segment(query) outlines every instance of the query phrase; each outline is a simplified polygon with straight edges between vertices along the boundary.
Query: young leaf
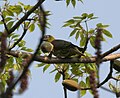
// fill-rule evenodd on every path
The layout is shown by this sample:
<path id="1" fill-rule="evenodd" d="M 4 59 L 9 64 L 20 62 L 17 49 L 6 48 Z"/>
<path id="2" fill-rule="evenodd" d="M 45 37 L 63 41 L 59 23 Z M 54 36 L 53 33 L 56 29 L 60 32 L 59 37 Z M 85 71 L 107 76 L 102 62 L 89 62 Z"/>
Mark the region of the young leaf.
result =
<path id="1" fill-rule="evenodd" d="M 61 75 L 58 71 L 57 74 L 55 76 L 55 82 L 58 82 L 59 78 L 60 80 Z"/>
<path id="2" fill-rule="evenodd" d="M 75 29 L 70 33 L 69 37 L 73 36 L 75 34 L 77 30 Z"/>
<path id="3" fill-rule="evenodd" d="M 112 34 L 107 30 L 105 29 L 104 28 L 102 32 L 107 36 L 107 37 L 112 38 Z"/>
<path id="4" fill-rule="evenodd" d="M 80 44 L 80 46 L 85 46 L 86 41 L 86 37 L 82 36 L 84 37 L 81 37 Z"/>
<path id="5" fill-rule="evenodd" d="M 95 46 L 95 37 L 93 35 L 90 39 L 90 43 L 94 49 Z"/>
<path id="6" fill-rule="evenodd" d="M 44 68 L 43 67 L 43 72 L 44 72 L 49 68 L 50 64 L 46 64 Z"/>
<path id="7" fill-rule="evenodd" d="M 10 29 L 13 25 L 14 21 L 10 21 L 7 25 L 7 28 Z"/>
<path id="8" fill-rule="evenodd" d="M 66 0 L 67 7 L 70 3 L 70 0 Z"/>
<path id="9" fill-rule="evenodd" d="M 79 84 L 81 88 L 82 87 L 85 88 L 86 86 L 86 85 L 82 80 Z M 81 96 L 84 96 L 86 94 L 86 90 L 81 90 L 80 93 Z"/>
<path id="10" fill-rule="evenodd" d="M 80 33 L 78 30 L 75 37 L 76 40 L 78 40 Z"/>
<path id="11" fill-rule="evenodd" d="M 88 15 L 88 18 L 91 18 L 95 15 L 92 13 Z"/>
<path id="12" fill-rule="evenodd" d="M 6 23 L 7 22 L 13 19 L 14 18 L 8 17 L 6 18 L 5 19 Z"/>
<path id="13" fill-rule="evenodd" d="M 29 31 L 32 32 L 34 31 L 35 27 L 36 26 L 32 23 L 29 28 Z"/>
<path id="14" fill-rule="evenodd" d="M 74 8 L 76 4 L 76 0 L 71 0 L 73 6 Z"/>
<path id="15" fill-rule="evenodd" d="M 30 48 L 27 48 L 26 51 L 28 52 L 32 52 L 34 51 Z"/>
<path id="16" fill-rule="evenodd" d="M 41 67 L 45 65 L 44 63 L 39 63 L 41 64 L 37 64 L 37 67 Z"/>
<path id="17" fill-rule="evenodd" d="M 82 3 L 84 2 L 81 0 L 77 0 L 80 1 Z"/>
<path id="18" fill-rule="evenodd" d="M 88 76 L 86 79 L 86 86 L 89 87 L 90 87 L 90 83 L 89 78 Z"/>

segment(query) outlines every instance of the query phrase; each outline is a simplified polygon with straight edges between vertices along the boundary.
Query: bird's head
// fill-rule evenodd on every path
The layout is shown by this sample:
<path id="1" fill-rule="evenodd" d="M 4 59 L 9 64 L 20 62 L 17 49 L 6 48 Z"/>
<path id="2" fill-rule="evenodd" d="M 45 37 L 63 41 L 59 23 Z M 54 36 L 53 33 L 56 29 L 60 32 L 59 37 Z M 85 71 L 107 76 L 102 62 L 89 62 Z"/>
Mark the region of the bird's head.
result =
<path id="1" fill-rule="evenodd" d="M 55 38 L 53 36 L 49 35 L 46 35 L 43 37 L 43 41 L 52 42 Z"/>

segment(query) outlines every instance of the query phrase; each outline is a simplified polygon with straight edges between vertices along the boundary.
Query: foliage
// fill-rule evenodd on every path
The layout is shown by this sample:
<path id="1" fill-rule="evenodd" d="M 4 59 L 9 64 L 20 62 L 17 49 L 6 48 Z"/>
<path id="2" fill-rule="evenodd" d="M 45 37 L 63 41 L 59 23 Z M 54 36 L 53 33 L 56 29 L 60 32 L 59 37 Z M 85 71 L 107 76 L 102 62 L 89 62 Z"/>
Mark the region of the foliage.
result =
<path id="1" fill-rule="evenodd" d="M 105 39 L 103 35 L 105 35 L 110 38 L 112 38 L 112 34 L 107 30 L 105 29 L 110 25 L 104 25 L 101 23 L 96 24 L 96 27 L 89 30 L 88 28 L 89 26 L 88 27 L 88 22 L 92 20 L 96 19 L 99 17 L 95 17 L 93 13 L 87 14 L 88 13 L 84 13 L 80 16 L 76 16 L 69 20 L 65 22 L 66 23 L 62 26 L 65 27 L 69 27 L 73 29 L 69 36 L 71 37 L 71 36 L 75 35 L 75 39 L 77 40 L 80 39 L 80 46 L 85 46 L 86 43 L 85 43 L 88 39 L 89 37 L 90 41 L 90 43 L 94 48 L 95 44 L 95 39 L 97 32 L 96 30 L 99 28 L 101 28 L 103 33 L 102 36 L 102 41 L 105 41 Z M 86 27 L 84 29 L 84 23 Z"/>
<path id="2" fill-rule="evenodd" d="M 76 2 L 79 1 L 83 3 L 83 0 L 66 0 L 67 7 L 71 2 L 74 8 L 76 6 Z"/>
<path id="3" fill-rule="evenodd" d="M 42 31 L 43 29 L 41 21 L 43 22 L 44 18 L 42 15 L 42 10 L 38 8 L 30 14 L 28 18 L 20 24 L 17 27 L 14 32 L 13 32 L 9 34 L 9 31 L 16 26 L 16 22 L 17 24 L 22 18 L 24 16 L 35 6 L 29 5 L 27 5 L 21 2 L 18 2 L 18 4 L 12 5 L 6 0 L 3 0 L 4 3 L 0 10 L 0 14 L 1 18 L 0 23 L 0 27 L 4 27 L 3 31 L 1 28 L 0 33 L 0 41 L 1 47 L 0 51 L 4 50 L 5 54 L 0 53 L 1 58 L 1 62 L 4 58 L 5 56 L 5 65 L 2 70 L 1 63 L 0 68 L 0 97 L 1 97 L 10 85 L 10 83 L 13 83 L 16 78 L 17 77 L 23 72 L 29 62 L 29 60 L 31 57 L 30 52 L 31 54 L 33 53 L 33 49 L 29 48 L 26 46 L 26 42 L 23 38 L 25 37 L 27 31 L 32 32 L 34 32 L 36 28 L 38 28 Z M 68 79 L 70 79 L 76 81 L 82 89 L 79 89 L 82 97 L 86 94 L 87 90 L 93 94 L 93 89 L 95 89 L 100 86 L 94 83 L 100 82 L 99 81 L 99 76 L 98 71 L 99 69 L 96 61 L 91 63 L 54 63 L 54 69 L 49 73 L 51 73 L 55 72 L 55 76 L 54 78 L 55 82 L 57 82 L 62 78 L 63 80 Z M 98 28 L 102 31 L 99 42 L 104 41 L 106 41 L 106 37 L 111 38 L 112 38 L 112 34 L 106 28 L 110 26 L 109 25 L 105 25 L 101 23 L 96 23 L 96 27 L 89 29 L 89 22 L 98 18 L 93 13 L 87 14 L 89 13 L 84 13 L 79 16 L 75 16 L 64 23 L 63 27 L 68 27 L 72 29 L 72 30 L 69 35 L 69 37 L 70 37 L 74 36 L 76 40 L 79 40 L 79 46 L 83 48 L 84 50 L 85 51 L 81 51 L 86 55 L 79 58 L 82 59 L 87 58 L 89 59 L 92 55 L 88 52 L 86 52 L 87 47 L 89 43 L 93 48 L 97 50 L 95 47 L 96 43 L 96 37 L 98 33 Z M 27 69 L 26 73 L 23 77 L 23 78 L 19 80 L 20 83 L 18 93 L 20 94 L 24 92 L 27 88 L 28 84 L 28 80 L 30 75 L 30 71 L 31 70 Z M 110 82 L 109 85 L 110 89 L 119 97 L 120 89 L 118 86 L 118 84 L 114 85 Z M 42 67 L 44 72 L 52 65 L 43 62 L 39 62 L 36 67 Z M 79 2 L 79 1 L 83 3 L 83 0 L 70 0 L 66 0 L 66 5 L 69 6 L 70 2 L 75 8 L 77 1 Z M 120 77 L 119 72 L 115 74 L 118 76 L 114 78 L 110 73 L 111 76 L 105 79 L 112 78 L 118 82 Z M 39 48 L 37 55 L 38 56 L 43 56 L 44 60 L 46 60 L 45 56 L 49 54 L 43 54 Z M 3 40 L 2 42 L 2 35 L 7 32 L 7 37 L 4 42 Z M 50 23 L 48 23 L 48 17 L 46 20 L 46 28 L 49 28 Z M 2 48 L 2 43 L 6 43 L 7 41 L 7 48 Z M 45 11 L 45 15 L 47 16 L 51 15 L 50 11 Z M 92 88 L 92 83 L 98 86 Z M 113 68 L 117 71 L 118 71 L 114 64 Z M 14 52 L 14 55 L 12 55 L 8 52 Z M 97 75 L 91 75 L 91 72 L 93 72 Z M 13 95 L 12 90 L 10 93 L 11 97 Z M 70 58 L 73 59 L 79 59 L 77 58 Z M 90 79 L 91 76 L 94 80 Z M 17 51 L 18 55 L 15 54 Z M 95 60 L 96 58 L 97 60 L 97 54 L 96 56 Z M 58 1 L 60 0 L 55 0 Z"/>

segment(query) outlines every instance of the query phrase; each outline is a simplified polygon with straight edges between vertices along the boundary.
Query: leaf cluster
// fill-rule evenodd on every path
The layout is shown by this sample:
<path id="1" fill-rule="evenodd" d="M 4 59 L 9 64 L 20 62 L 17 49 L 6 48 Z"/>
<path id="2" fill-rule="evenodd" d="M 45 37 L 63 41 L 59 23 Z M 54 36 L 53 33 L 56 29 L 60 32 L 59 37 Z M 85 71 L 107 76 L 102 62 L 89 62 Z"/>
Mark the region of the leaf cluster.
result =
<path id="1" fill-rule="evenodd" d="M 70 33 L 69 37 L 70 35 L 70 37 L 75 36 L 76 41 L 77 40 L 80 39 L 80 46 L 82 46 L 82 47 L 86 45 L 86 40 L 87 42 L 90 38 L 90 43 L 94 48 L 95 46 L 95 40 L 97 32 L 97 29 L 102 29 L 102 35 L 101 40 L 104 41 L 105 41 L 104 35 L 105 35 L 110 38 L 112 38 L 112 34 L 106 29 L 109 25 L 104 25 L 101 23 L 96 24 L 96 27 L 91 29 L 89 29 L 89 27 L 88 22 L 92 20 L 96 19 L 99 17 L 95 17 L 93 13 L 87 14 L 88 13 L 84 13 L 80 16 L 76 16 L 69 20 L 64 23 L 63 27 L 69 27 L 73 29 Z"/>

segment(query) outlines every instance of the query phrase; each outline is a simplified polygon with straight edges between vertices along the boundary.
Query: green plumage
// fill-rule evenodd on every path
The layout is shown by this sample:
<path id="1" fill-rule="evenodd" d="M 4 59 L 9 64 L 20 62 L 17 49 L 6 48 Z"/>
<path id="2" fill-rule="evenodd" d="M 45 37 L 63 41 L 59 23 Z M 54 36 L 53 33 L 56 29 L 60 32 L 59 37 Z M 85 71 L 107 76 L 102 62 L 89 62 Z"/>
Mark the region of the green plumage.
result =
<path id="1" fill-rule="evenodd" d="M 52 54 L 57 57 L 60 58 L 64 58 L 79 57 L 84 56 L 81 51 L 84 49 L 82 48 L 81 48 L 75 45 L 70 42 L 64 40 L 54 39 L 54 37 L 50 35 L 45 35 L 45 37 L 43 39 L 44 41 L 49 42 L 53 45 L 53 48 L 51 52 L 50 53 L 51 56 Z"/>

